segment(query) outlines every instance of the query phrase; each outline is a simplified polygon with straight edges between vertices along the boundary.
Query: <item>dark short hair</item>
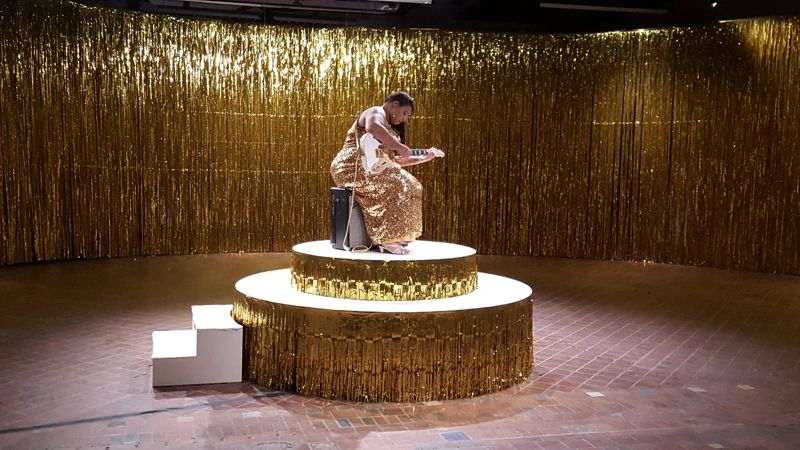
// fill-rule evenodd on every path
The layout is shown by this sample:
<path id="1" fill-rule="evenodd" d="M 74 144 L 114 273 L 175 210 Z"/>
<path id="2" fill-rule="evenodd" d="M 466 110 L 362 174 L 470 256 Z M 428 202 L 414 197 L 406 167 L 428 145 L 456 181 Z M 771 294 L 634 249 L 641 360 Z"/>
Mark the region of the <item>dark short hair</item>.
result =
<path id="1" fill-rule="evenodd" d="M 413 98 L 406 92 L 399 91 L 393 93 L 386 99 L 385 103 L 390 103 L 395 101 L 399 101 L 399 106 L 403 107 L 404 106 L 411 106 L 412 112 L 413 113 L 415 109 L 415 102 Z"/>

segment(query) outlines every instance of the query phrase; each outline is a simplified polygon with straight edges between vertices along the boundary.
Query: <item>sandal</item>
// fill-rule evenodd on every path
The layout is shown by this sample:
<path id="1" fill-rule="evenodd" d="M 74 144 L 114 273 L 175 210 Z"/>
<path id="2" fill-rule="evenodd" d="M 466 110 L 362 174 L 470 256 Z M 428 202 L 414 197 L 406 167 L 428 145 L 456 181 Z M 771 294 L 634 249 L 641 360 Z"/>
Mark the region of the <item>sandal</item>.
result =
<path id="1" fill-rule="evenodd" d="M 410 253 L 410 250 L 406 249 L 400 243 L 396 242 L 386 243 L 377 246 L 382 254 L 385 251 L 397 255 L 405 255 Z"/>

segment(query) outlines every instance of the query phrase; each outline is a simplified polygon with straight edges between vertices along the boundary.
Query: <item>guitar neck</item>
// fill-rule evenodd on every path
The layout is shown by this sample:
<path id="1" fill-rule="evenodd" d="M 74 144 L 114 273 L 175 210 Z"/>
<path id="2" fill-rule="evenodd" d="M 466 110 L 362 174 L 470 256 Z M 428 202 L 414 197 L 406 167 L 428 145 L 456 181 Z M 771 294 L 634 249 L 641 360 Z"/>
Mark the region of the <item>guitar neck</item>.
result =
<path id="1" fill-rule="evenodd" d="M 411 156 L 422 156 L 426 155 L 429 151 L 428 149 L 410 149 L 411 153 Z"/>

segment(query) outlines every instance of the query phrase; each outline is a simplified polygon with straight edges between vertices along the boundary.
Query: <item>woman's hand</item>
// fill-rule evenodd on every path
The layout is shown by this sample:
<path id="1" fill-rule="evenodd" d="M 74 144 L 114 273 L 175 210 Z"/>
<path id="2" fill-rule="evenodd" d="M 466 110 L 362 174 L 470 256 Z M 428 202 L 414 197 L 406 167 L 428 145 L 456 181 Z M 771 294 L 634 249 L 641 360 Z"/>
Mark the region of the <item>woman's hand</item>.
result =
<path id="1" fill-rule="evenodd" d="M 411 157 L 411 153 L 410 148 L 403 144 L 398 141 L 398 145 L 396 146 L 395 146 L 394 150 L 397 155 L 398 159 L 403 158 L 409 158 Z"/>
<path id="2" fill-rule="evenodd" d="M 402 158 L 410 158 L 410 149 L 406 146 L 398 142 L 399 146 L 392 148 L 389 146 L 381 143 L 378 148 L 385 154 L 396 162 Z"/>
<path id="3" fill-rule="evenodd" d="M 430 161 L 435 158 L 434 152 L 427 152 L 424 156 L 418 157 L 407 157 L 403 158 L 401 157 L 396 159 L 395 161 L 402 166 L 407 166 L 419 164 Z"/>

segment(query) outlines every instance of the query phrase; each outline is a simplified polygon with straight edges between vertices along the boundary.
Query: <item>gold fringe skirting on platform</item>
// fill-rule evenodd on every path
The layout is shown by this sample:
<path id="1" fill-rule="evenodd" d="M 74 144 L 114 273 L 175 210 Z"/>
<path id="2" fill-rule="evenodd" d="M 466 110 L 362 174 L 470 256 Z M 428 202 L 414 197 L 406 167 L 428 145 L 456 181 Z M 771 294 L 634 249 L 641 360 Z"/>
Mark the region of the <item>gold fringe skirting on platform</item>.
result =
<path id="1" fill-rule="evenodd" d="M 273 389 L 295 391 L 301 395 L 348 401 L 389 402 L 416 402 L 470 397 L 503 390 L 524 380 L 530 375 L 533 363 L 532 312 L 530 299 L 488 308 L 429 313 L 364 313 L 296 307 L 255 299 L 239 294 L 233 310 L 234 319 L 244 326 L 244 352 L 245 379 Z"/>
<path id="2" fill-rule="evenodd" d="M 345 299 L 398 301 L 448 298 L 471 293 L 477 289 L 478 272 L 475 254 L 459 258 L 438 260 L 389 261 L 355 260 L 322 257 L 292 251 L 292 288 L 304 293 Z"/>

